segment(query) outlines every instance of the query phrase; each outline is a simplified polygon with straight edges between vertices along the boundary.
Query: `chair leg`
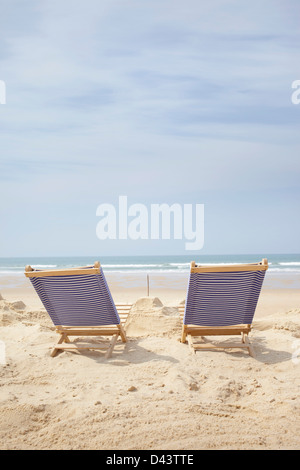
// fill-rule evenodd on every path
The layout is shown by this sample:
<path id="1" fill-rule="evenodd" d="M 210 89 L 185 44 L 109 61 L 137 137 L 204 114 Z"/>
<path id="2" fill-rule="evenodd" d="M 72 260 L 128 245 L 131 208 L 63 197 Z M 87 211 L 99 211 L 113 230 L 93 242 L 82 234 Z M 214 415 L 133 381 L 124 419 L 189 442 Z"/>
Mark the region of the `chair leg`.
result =
<path id="1" fill-rule="evenodd" d="M 122 324 L 118 325 L 119 333 L 121 337 L 122 341 L 123 342 L 127 342 L 126 333 L 122 325 L 120 325 Z"/>
<path id="2" fill-rule="evenodd" d="M 113 335 L 110 345 L 105 355 L 106 360 L 107 359 L 111 357 L 113 350 L 118 339 L 118 334 L 114 334 L 116 335 Z"/>
<path id="3" fill-rule="evenodd" d="M 190 350 L 193 353 L 191 354 L 196 354 L 196 352 L 194 346 L 193 339 L 191 335 L 188 335 L 187 337 Z"/>
<path id="4" fill-rule="evenodd" d="M 254 353 L 254 349 L 253 349 L 252 345 L 249 340 L 248 335 L 245 335 L 244 340 L 243 342 L 247 344 L 248 347 L 247 347 L 249 354 L 251 357 L 255 357 Z"/>
<path id="5" fill-rule="evenodd" d="M 183 324 L 182 329 L 181 342 L 184 343 L 186 342 L 187 335 L 186 330 L 186 326 L 184 325 Z"/>
<path id="6" fill-rule="evenodd" d="M 66 333 L 61 333 L 61 335 L 57 343 L 58 344 L 60 344 L 65 341 L 65 342 L 69 343 L 70 342 L 68 337 L 67 337 Z M 51 353 L 51 357 L 55 357 L 58 352 L 61 349 L 55 348 L 54 348 Z"/>

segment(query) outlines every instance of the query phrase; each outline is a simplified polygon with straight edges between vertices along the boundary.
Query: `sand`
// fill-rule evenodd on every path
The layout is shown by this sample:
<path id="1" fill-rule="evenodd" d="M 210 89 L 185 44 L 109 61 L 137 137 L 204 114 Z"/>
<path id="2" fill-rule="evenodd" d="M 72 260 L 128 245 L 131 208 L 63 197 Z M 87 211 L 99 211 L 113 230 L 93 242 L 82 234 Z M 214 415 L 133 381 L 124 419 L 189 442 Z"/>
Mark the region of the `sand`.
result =
<path id="1" fill-rule="evenodd" d="M 50 357 L 50 351 L 57 338 L 50 320 L 31 286 L 22 281 L 17 287 L 2 284 L 0 306 L 0 450 L 93 449 L 122 450 L 278 449 L 283 450 L 300 449 L 299 390 L 300 380 L 300 295 L 297 289 L 262 289 L 250 338 L 256 354 L 253 358 L 243 350 L 202 351 L 192 356 L 187 345 L 179 342 L 181 326 L 176 307 L 185 297 L 185 285 L 178 285 L 176 290 L 166 286 L 152 290 L 150 297 L 146 299 L 143 285 L 129 289 L 110 278 L 109 285 L 116 301 L 135 302 L 127 324 L 128 343 L 116 345 L 112 358 L 106 360 L 101 352 L 89 351 L 80 354 L 76 352 L 61 352 L 54 358 Z"/>

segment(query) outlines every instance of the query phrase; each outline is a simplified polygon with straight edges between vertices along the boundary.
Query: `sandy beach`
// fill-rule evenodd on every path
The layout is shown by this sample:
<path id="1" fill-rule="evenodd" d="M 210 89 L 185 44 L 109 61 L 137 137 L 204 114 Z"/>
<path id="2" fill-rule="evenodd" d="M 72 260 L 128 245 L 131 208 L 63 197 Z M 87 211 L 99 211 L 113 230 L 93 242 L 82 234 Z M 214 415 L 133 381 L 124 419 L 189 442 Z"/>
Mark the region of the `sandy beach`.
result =
<path id="1" fill-rule="evenodd" d="M 251 338 L 256 357 L 250 357 L 246 351 L 233 350 L 219 351 L 202 351 L 192 355 L 187 344 L 179 343 L 181 324 L 177 307 L 185 298 L 187 277 L 159 277 L 151 279 L 148 298 L 145 277 L 137 274 L 135 278 L 110 274 L 107 278 L 115 302 L 126 302 L 134 304 L 127 322 L 128 343 L 117 345 L 111 358 L 107 360 L 102 353 L 94 351 L 78 352 L 61 352 L 54 358 L 50 357 L 50 352 L 57 339 L 52 323 L 28 280 L 22 277 L 2 279 L 0 291 L 0 345 L 2 349 L 0 368 L 0 446 L 2 450 L 75 449 L 138 450 L 259 449 L 300 449 L 300 401 L 299 397 L 300 375 L 300 294 L 298 289 L 270 287 L 268 283 L 263 287 L 255 315 Z"/>

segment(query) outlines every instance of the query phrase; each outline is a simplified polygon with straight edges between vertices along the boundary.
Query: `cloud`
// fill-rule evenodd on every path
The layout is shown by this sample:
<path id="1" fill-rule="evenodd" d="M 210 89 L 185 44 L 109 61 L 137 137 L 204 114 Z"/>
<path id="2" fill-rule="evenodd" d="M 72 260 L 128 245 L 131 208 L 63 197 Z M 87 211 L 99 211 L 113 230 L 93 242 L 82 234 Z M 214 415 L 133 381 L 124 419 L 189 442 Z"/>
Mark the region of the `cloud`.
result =
<path id="1" fill-rule="evenodd" d="M 31 207 L 43 204 L 62 215 L 70 210 L 71 200 L 84 219 L 88 208 L 91 219 L 98 204 L 115 199 L 122 193 L 138 200 L 155 201 L 179 198 L 177 202 L 187 202 L 213 191 L 221 200 L 225 191 L 271 190 L 296 187 L 300 176 L 299 153 L 299 107 L 291 104 L 291 83 L 297 79 L 299 59 L 298 3 L 293 1 L 252 2 L 227 0 L 200 1 L 190 0 L 184 3 L 178 0 L 142 2 L 138 1 L 52 0 L 23 2 L 15 0 L 2 5 L 0 24 L 0 78 L 6 82 L 7 104 L 0 106 L 1 151 L 0 174 L 6 217 L 15 211 L 25 193 Z M 39 190 L 39 200 L 28 188 Z M 46 214 L 44 220 L 45 234 L 48 228 Z M 14 229 L 14 221 L 10 220 L 7 227 Z"/>

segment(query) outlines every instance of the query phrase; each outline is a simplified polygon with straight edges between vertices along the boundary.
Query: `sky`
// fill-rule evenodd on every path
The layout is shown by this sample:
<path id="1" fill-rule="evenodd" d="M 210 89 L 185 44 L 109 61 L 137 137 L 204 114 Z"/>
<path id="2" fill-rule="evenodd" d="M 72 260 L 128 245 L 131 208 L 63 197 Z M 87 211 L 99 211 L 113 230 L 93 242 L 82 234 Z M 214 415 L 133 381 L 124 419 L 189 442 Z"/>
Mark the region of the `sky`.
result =
<path id="1" fill-rule="evenodd" d="M 118 212 L 119 196 L 127 196 L 128 205 L 143 204 L 150 210 L 151 204 L 204 204 L 204 244 L 198 254 L 300 253 L 300 105 L 292 102 L 292 83 L 300 78 L 300 32 L 299 28 L 300 4 L 298 0 L 225 0 L 150 0 L 84 0 L 0 0 L 0 78 L 6 85 L 6 104 L 0 104 L 0 256 L 85 256 L 163 254 L 190 254 L 185 249 L 185 240 L 99 239 L 96 234 L 98 205 L 113 204 Z"/>

